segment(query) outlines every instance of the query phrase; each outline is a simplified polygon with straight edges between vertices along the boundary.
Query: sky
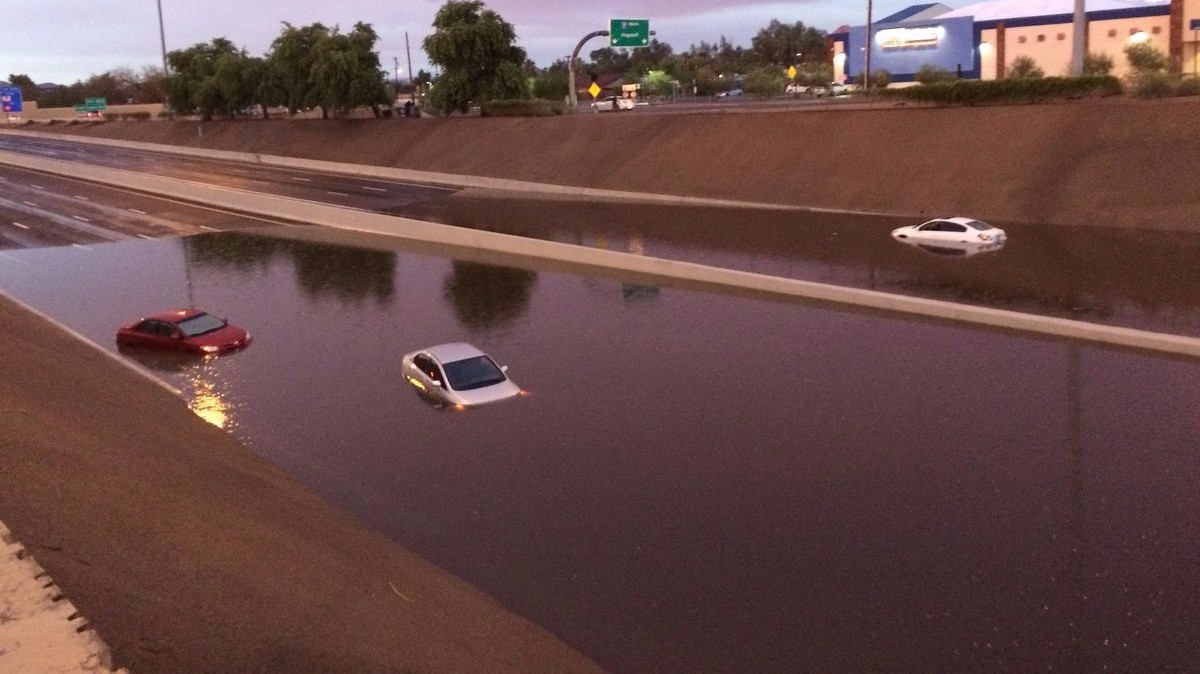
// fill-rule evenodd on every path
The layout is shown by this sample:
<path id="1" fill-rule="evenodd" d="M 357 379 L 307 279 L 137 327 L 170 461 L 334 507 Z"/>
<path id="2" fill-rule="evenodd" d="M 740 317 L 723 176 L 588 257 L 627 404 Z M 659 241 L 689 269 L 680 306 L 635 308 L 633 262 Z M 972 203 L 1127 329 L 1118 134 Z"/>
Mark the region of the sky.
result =
<path id="1" fill-rule="evenodd" d="M 484 3 L 516 28 L 517 42 L 540 67 L 568 57 L 580 39 L 589 32 L 607 29 L 610 18 L 648 19 L 657 39 L 681 53 L 701 41 L 715 43 L 723 36 L 736 46 L 750 47 L 751 38 L 773 19 L 789 24 L 799 22 L 829 32 L 844 24 L 865 25 L 867 0 L 800 0 L 789 2 L 755 0 L 489 0 Z M 37 83 L 70 84 L 111 70 L 126 68 L 140 74 L 145 67 L 162 67 L 157 0 L 14 0 L 0 12 L 0 80 L 12 74 L 27 74 Z M 380 39 L 376 46 L 383 68 L 404 80 L 410 73 L 406 36 L 411 49 L 411 70 L 431 70 L 421 45 L 443 0 L 409 0 L 403 3 L 371 0 L 161 0 L 167 52 L 224 37 L 254 56 L 263 56 L 286 22 L 299 27 L 318 22 L 349 31 L 357 21 L 372 24 Z M 873 9 L 876 19 L 913 4 L 915 0 L 875 0 Z M 593 38 L 580 51 L 581 56 L 608 45 L 604 38 Z"/>

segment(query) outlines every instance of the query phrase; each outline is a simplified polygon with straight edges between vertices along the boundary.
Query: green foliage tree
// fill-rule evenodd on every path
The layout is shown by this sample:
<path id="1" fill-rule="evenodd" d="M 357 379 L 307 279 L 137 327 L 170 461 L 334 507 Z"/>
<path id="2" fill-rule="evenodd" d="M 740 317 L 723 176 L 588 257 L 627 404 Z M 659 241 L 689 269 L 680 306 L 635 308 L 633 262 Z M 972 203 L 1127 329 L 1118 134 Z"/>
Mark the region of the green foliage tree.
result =
<path id="1" fill-rule="evenodd" d="M 562 100 L 568 95 L 569 77 L 566 59 L 559 59 L 548 67 L 537 72 L 532 79 L 531 86 L 532 94 L 535 98 L 553 100 Z"/>
<path id="2" fill-rule="evenodd" d="M 641 95 L 649 97 L 668 97 L 674 94 L 679 83 L 664 70 L 651 70 L 640 79 L 641 89 Z"/>
<path id="3" fill-rule="evenodd" d="M 759 31 L 751 40 L 752 59 L 760 63 L 781 66 L 816 62 L 824 60 L 825 48 L 825 32 L 811 27 L 806 27 L 802 21 L 789 25 L 773 19 L 770 24 Z"/>
<path id="4" fill-rule="evenodd" d="M 271 80 L 269 89 L 279 97 L 276 102 L 284 106 L 293 114 L 302 109 L 318 106 L 320 102 L 316 84 L 313 77 L 319 42 L 329 35 L 329 29 L 322 24 L 316 23 L 300 28 L 285 22 L 282 32 L 273 42 L 266 59 Z"/>
<path id="5" fill-rule="evenodd" d="M 1135 75 L 1165 72 L 1169 64 L 1169 60 L 1166 54 L 1149 43 L 1136 43 L 1125 46 L 1124 52 Z"/>
<path id="6" fill-rule="evenodd" d="M 35 82 L 26 74 L 10 74 L 8 77 L 10 84 L 20 88 L 21 92 L 22 101 L 31 102 L 38 100 L 38 90 Z"/>
<path id="7" fill-rule="evenodd" d="M 742 87 L 745 93 L 766 96 L 782 94 L 787 86 L 788 79 L 785 73 L 777 66 L 768 65 L 755 67 L 743 77 Z"/>
<path id="8" fill-rule="evenodd" d="M 528 87 L 523 68 L 526 58 L 526 52 L 515 44 L 516 36 L 514 28 L 480 0 L 450 0 L 437 11 L 433 22 L 434 32 L 424 40 L 423 44 L 431 63 L 441 67 L 442 74 L 431 88 L 428 99 L 429 106 L 446 114 L 453 110 L 466 111 L 472 102 L 529 98 Z"/>
<path id="9" fill-rule="evenodd" d="M 1044 77 L 1044 72 L 1031 57 L 1024 55 L 1016 57 L 1010 67 L 1007 74 L 1007 79 L 1040 79 Z"/>
<path id="10" fill-rule="evenodd" d="M 373 47 L 379 38 L 370 25 L 359 22 L 349 34 L 341 34 L 336 28 L 318 40 L 311 75 L 314 94 L 318 103 L 326 113 L 330 110 L 342 113 L 361 105 L 370 106 L 376 118 L 382 116 L 379 106 L 390 102 L 379 61 Z"/>
<path id="11" fill-rule="evenodd" d="M 1114 64 L 1112 58 L 1106 54 L 1089 53 L 1084 57 L 1083 70 L 1083 75 L 1107 75 L 1111 74 Z"/>
<path id="12" fill-rule="evenodd" d="M 168 102 L 176 112 L 200 114 L 207 121 L 217 113 L 229 115 L 252 102 L 257 84 L 251 77 L 252 67 L 250 57 L 226 38 L 215 38 L 209 43 L 199 43 L 187 49 L 172 51 L 166 56 L 172 72 L 168 87 Z"/>

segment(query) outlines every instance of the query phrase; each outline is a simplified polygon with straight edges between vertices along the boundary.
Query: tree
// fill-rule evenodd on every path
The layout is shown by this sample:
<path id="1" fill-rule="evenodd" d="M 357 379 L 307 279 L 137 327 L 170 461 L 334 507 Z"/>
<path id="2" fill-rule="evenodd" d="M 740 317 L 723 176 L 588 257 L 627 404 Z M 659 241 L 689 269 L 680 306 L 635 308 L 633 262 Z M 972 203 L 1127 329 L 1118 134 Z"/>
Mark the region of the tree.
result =
<path id="1" fill-rule="evenodd" d="M 515 45 L 516 36 L 514 28 L 480 0 L 450 0 L 438 10 L 433 23 L 434 32 L 424 40 L 423 45 L 431 63 L 441 67 L 442 74 L 430 91 L 429 105 L 445 113 L 455 110 L 466 112 L 472 102 L 528 98 L 528 85 L 522 70 L 526 57 L 525 51 Z"/>
<path id="2" fill-rule="evenodd" d="M 1084 57 L 1083 70 L 1083 75 L 1107 75 L 1111 74 L 1114 64 L 1112 58 L 1106 54 L 1089 53 Z"/>
<path id="3" fill-rule="evenodd" d="M 9 80 L 12 86 L 20 87 L 21 93 L 22 101 L 32 102 L 38 100 L 38 89 L 36 83 L 26 74 L 9 74 Z"/>
<path id="4" fill-rule="evenodd" d="M 381 117 L 379 106 L 390 102 L 379 61 L 373 47 L 379 38 L 370 25 L 359 22 L 349 34 L 343 35 L 336 28 L 317 41 L 316 59 L 313 64 L 312 77 L 316 99 L 324 111 L 333 110 L 342 113 L 361 105 L 371 106 L 376 118 Z"/>
<path id="5" fill-rule="evenodd" d="M 825 32 L 811 27 L 806 27 L 802 21 L 789 25 L 773 19 L 768 26 L 760 30 L 751 40 L 752 57 L 760 63 L 781 66 L 802 63 L 815 63 L 825 59 Z"/>
<path id="6" fill-rule="evenodd" d="M 168 87 L 168 99 L 170 106 L 178 112 L 199 114 L 207 121 L 217 113 L 230 115 L 253 102 L 259 83 L 252 78 L 254 63 L 244 50 L 237 48 L 226 38 L 215 38 L 209 43 L 199 43 L 187 49 L 172 51 L 166 56 L 172 72 Z"/>
<path id="7" fill-rule="evenodd" d="M 317 106 L 319 102 L 313 75 L 317 55 L 318 43 L 330 32 L 323 24 L 315 23 L 299 29 L 284 21 L 282 32 L 272 43 L 266 59 L 271 80 L 269 87 L 279 98 L 277 102 L 287 108 L 293 115 L 299 110 Z"/>
<path id="8" fill-rule="evenodd" d="M 533 78 L 531 89 L 532 93 L 535 98 L 554 100 L 562 100 L 568 95 L 569 77 L 566 59 L 559 59 L 548 67 L 539 71 Z"/>
<path id="9" fill-rule="evenodd" d="M 958 79 L 955 73 L 943 68 L 930 64 L 925 64 L 918 69 L 914 76 L 915 81 L 922 84 L 930 84 L 952 82 Z"/>
<path id="10" fill-rule="evenodd" d="M 778 66 L 758 66 L 747 74 L 743 81 L 743 88 L 748 93 L 767 96 L 780 94 L 784 92 L 787 82 L 787 76 Z"/>
<path id="11" fill-rule="evenodd" d="M 1149 43 L 1135 43 L 1125 46 L 1124 52 L 1135 75 L 1144 75 L 1163 72 L 1167 70 L 1169 63 L 1167 55 Z"/>

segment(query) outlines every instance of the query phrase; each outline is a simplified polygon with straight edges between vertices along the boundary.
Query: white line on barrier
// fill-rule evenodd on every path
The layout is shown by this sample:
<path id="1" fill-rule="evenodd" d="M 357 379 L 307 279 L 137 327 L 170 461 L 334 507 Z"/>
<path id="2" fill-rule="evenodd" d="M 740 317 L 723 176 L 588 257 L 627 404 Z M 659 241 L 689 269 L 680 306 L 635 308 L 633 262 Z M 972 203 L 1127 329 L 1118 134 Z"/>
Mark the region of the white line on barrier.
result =
<path id="1" fill-rule="evenodd" d="M 23 201 L 22 203 L 32 207 L 37 207 L 37 204 L 34 203 L 29 201 Z"/>
<path id="2" fill-rule="evenodd" d="M 28 230 L 31 228 L 30 227 L 26 225 L 19 222 L 14 221 L 12 224 L 17 227 L 23 229 Z"/>
<path id="3" fill-rule="evenodd" d="M 216 228 L 209 226 L 201 224 L 202 225 L 198 225 L 199 228 L 204 230 L 211 231 L 218 231 Z"/>
<path id="4" fill-rule="evenodd" d="M 76 215 L 72 215 L 73 218 L 83 222 L 91 222 L 89 219 L 82 216 Z"/>
<path id="5" fill-rule="evenodd" d="M 155 237 L 148 235 L 139 233 L 137 236 L 143 239 L 154 239 Z"/>

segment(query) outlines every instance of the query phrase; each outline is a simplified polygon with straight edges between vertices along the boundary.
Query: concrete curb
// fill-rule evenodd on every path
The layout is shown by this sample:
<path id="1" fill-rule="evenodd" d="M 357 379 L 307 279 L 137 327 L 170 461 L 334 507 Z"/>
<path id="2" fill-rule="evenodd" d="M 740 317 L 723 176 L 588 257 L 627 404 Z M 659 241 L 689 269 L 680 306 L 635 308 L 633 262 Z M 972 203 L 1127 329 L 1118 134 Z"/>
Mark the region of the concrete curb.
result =
<path id="1" fill-rule="evenodd" d="M 81 179 L 284 220 L 405 238 L 415 241 L 484 250 L 587 267 L 622 271 L 671 282 L 754 291 L 775 296 L 830 302 L 951 321 L 1200 358 L 1200 338 L 1151 332 L 913 297 L 777 277 L 554 242 L 478 230 L 471 230 L 324 204 L 195 183 L 180 180 L 0 151 L 0 163 Z"/>
<path id="2" fill-rule="evenodd" d="M 69 601 L 64 598 L 54 582 L 20 543 L 16 542 L 7 527 L 0 521 L 0 672 L 78 672 L 112 674 L 111 651 Z"/>

